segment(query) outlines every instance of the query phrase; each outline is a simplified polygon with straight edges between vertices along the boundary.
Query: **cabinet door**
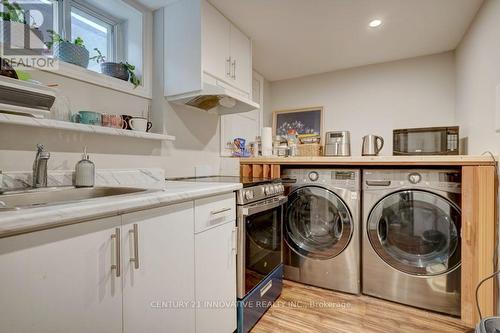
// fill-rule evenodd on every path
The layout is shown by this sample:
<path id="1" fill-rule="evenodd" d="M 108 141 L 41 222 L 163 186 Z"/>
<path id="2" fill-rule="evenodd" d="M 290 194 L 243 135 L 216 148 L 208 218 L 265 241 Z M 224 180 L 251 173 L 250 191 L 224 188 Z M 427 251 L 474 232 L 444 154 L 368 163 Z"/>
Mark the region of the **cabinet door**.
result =
<path id="1" fill-rule="evenodd" d="M 160 332 L 187 333 L 195 331 L 194 286 L 194 222 L 193 203 L 189 202 L 128 214 L 122 216 L 123 275 L 123 317 L 125 333 L 150 332 Z"/>
<path id="2" fill-rule="evenodd" d="M 245 35 L 235 26 L 231 25 L 230 39 L 232 75 L 235 87 L 250 95 L 251 95 L 252 79 L 252 51 L 250 39 Z"/>
<path id="3" fill-rule="evenodd" d="M 196 292 L 196 299 L 198 306 L 196 313 L 196 333 L 210 333 L 214 332 L 225 333 L 232 333 L 236 328 L 236 309 L 235 305 L 236 299 L 236 238 L 235 222 L 233 221 L 195 235 Z"/>
<path id="4" fill-rule="evenodd" d="M 120 226 L 121 221 L 119 217 L 115 217 L 6 238 L 0 240 L 0 331 L 12 333 L 36 332 L 41 333 L 76 333 L 103 332 L 122 333 L 122 290 L 121 277 L 116 277 L 116 269 L 111 269 L 116 260 L 116 240 L 112 236 Z"/>
<path id="5" fill-rule="evenodd" d="M 214 7 L 206 1 L 203 1 L 202 30 L 202 43 L 203 65 L 204 71 L 213 76 L 227 82 L 230 78 L 230 22 Z"/>
<path id="6" fill-rule="evenodd" d="M 235 138 L 243 138 L 247 140 L 247 143 L 254 142 L 256 138 L 260 133 L 262 125 L 263 101 L 263 92 L 264 78 L 257 73 L 253 73 L 252 86 L 252 100 L 260 105 L 260 108 L 258 109 L 243 113 L 221 115 L 220 131 L 221 147 L 221 156 L 231 156 L 232 150 L 232 143 Z"/>

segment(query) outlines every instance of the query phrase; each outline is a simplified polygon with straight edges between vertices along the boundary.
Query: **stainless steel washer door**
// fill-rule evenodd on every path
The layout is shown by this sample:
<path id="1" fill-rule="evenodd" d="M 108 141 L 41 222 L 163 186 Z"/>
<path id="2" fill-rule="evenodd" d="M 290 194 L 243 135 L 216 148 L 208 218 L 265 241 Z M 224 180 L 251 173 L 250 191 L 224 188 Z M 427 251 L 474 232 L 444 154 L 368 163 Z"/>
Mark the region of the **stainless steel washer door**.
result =
<path id="1" fill-rule="evenodd" d="M 313 186 L 306 186 L 297 189 L 289 195 L 287 212 L 285 220 L 285 240 L 289 247 L 296 253 L 305 257 L 322 260 L 334 258 L 341 253 L 347 246 L 351 240 L 354 228 L 353 223 L 352 216 L 348 208 L 341 198 L 331 191 L 321 187 Z"/>
<path id="2" fill-rule="evenodd" d="M 450 201 L 436 194 L 420 190 L 405 190 L 390 194 L 378 202 L 370 213 L 367 225 L 368 238 L 375 252 L 388 264 L 399 271 L 413 275 L 426 276 L 433 276 L 443 274 L 452 270 L 460 265 L 460 244 L 459 233 L 461 222 L 461 213 L 459 208 Z"/>

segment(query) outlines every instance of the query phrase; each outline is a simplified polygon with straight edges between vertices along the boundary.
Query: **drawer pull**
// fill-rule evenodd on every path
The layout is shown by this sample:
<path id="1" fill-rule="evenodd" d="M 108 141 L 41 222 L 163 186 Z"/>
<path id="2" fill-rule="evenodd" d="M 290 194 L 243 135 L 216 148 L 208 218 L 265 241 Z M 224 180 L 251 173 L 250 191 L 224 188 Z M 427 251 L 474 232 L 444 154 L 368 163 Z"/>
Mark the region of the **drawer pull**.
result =
<path id="1" fill-rule="evenodd" d="M 270 280 L 260 291 L 260 296 L 262 297 L 271 289 L 273 280 Z"/>
<path id="2" fill-rule="evenodd" d="M 221 214 L 226 212 L 231 211 L 231 208 L 223 208 L 223 209 L 212 211 L 209 213 L 212 215 L 216 215 Z"/>
<path id="3" fill-rule="evenodd" d="M 391 181 L 366 181 L 366 185 L 371 186 L 379 186 L 383 187 L 385 186 L 389 186 L 391 185 Z"/>

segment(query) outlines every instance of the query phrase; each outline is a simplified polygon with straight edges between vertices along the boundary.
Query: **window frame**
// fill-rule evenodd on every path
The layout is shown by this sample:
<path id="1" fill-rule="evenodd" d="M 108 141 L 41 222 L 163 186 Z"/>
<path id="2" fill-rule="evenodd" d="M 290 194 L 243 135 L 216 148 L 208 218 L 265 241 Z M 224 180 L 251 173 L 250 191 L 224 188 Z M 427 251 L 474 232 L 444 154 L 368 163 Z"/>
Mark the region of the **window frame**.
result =
<path id="1" fill-rule="evenodd" d="M 101 22 L 110 27 L 110 38 L 108 38 L 108 55 L 107 60 L 115 62 L 119 62 L 123 57 L 124 42 L 122 36 L 121 21 L 109 15 L 103 15 L 95 7 L 83 0 L 61 0 L 62 6 L 60 6 L 59 15 L 62 19 L 59 22 L 59 30 L 64 39 L 70 40 L 72 39 L 71 18 L 72 10 L 73 8 L 82 13 L 84 17 L 91 20 L 95 18 L 100 25 Z"/>

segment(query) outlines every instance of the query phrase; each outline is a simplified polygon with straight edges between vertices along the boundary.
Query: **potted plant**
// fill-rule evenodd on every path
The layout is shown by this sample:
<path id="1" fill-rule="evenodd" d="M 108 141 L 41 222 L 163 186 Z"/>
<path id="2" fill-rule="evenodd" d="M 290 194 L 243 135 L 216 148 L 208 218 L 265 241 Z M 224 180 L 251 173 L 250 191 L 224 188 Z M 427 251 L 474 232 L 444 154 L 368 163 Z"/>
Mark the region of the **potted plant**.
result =
<path id="1" fill-rule="evenodd" d="M 14 2 L 12 3 L 7 0 L 1 0 L 3 11 L 0 11 L 0 17 L 3 22 L 3 43 L 12 46 L 10 47 L 24 48 L 24 38 L 26 30 L 29 30 L 30 34 L 30 46 L 33 48 L 44 48 L 43 37 L 43 33 L 35 26 L 29 26 L 23 8 L 18 3 Z M 32 40 L 34 36 L 38 40 Z"/>
<path id="2" fill-rule="evenodd" d="M 118 63 L 106 61 L 106 58 L 99 49 L 95 48 L 97 54 L 89 59 L 94 60 L 100 65 L 102 73 L 109 76 L 117 78 L 122 80 L 131 82 L 135 88 L 141 84 L 140 80 L 135 73 L 135 66 L 130 64 L 127 62 L 123 63 L 123 62 Z"/>
<path id="3" fill-rule="evenodd" d="M 79 37 L 72 42 L 68 40 L 64 40 L 61 35 L 52 30 L 47 30 L 51 37 L 51 41 L 46 44 L 49 49 L 54 49 L 54 57 L 65 62 L 66 62 L 86 68 L 88 67 L 89 61 L 89 51 L 85 47 L 83 39 Z"/>

